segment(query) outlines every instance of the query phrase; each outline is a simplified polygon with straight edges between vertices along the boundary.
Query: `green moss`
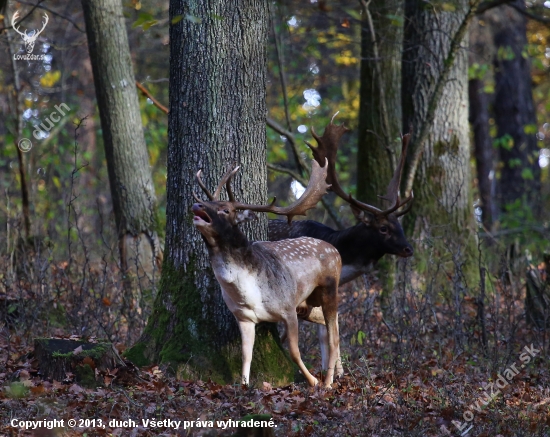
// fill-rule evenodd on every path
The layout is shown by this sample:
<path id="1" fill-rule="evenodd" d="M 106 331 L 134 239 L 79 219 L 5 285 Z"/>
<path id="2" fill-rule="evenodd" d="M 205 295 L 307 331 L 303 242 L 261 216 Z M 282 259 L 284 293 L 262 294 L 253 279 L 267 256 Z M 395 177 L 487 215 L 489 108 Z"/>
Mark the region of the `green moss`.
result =
<path id="1" fill-rule="evenodd" d="M 82 358 L 89 357 L 95 360 L 100 360 L 110 346 L 109 344 L 97 344 L 91 349 L 86 349 L 79 353 L 78 357 Z M 52 358 L 69 358 L 73 356 L 75 352 L 71 351 L 64 353 L 56 351 L 52 353 Z"/>
<path id="2" fill-rule="evenodd" d="M 147 366 L 152 363 L 147 359 L 145 355 L 146 344 L 142 342 L 138 342 L 131 348 L 127 350 L 122 355 L 129 360 L 135 365 L 139 367 Z"/>
<path id="3" fill-rule="evenodd" d="M 449 142 L 443 141 L 438 141 L 434 144 L 433 149 L 434 154 L 436 157 L 440 157 L 446 154 L 457 155 L 459 151 L 460 142 L 458 136 L 453 134 Z"/>
<path id="4" fill-rule="evenodd" d="M 164 264 L 159 289 L 152 315 L 140 341 L 125 354 L 128 358 L 137 363 L 155 362 L 167 365 L 180 379 L 210 379 L 222 383 L 232 383 L 240 380 L 241 368 L 241 347 L 240 336 L 237 331 L 236 338 L 230 339 L 223 345 L 219 338 L 227 338 L 227 333 L 217 326 L 215 320 L 203 317 L 203 297 L 195 285 L 195 260 L 192 256 L 186 269 L 176 270 L 167 260 Z M 258 325 L 251 369 L 251 378 L 259 378 L 284 384 L 292 380 L 293 369 L 290 361 L 280 346 L 275 325 L 265 327 Z M 206 291 L 204 295 L 219 293 L 218 287 L 212 285 L 211 289 Z M 213 274 L 211 284 L 217 284 Z"/>
<path id="5" fill-rule="evenodd" d="M 82 386 L 88 388 L 97 388 L 98 384 L 95 378 L 94 370 L 87 364 L 82 365 L 75 366 L 75 371 L 76 381 Z"/>

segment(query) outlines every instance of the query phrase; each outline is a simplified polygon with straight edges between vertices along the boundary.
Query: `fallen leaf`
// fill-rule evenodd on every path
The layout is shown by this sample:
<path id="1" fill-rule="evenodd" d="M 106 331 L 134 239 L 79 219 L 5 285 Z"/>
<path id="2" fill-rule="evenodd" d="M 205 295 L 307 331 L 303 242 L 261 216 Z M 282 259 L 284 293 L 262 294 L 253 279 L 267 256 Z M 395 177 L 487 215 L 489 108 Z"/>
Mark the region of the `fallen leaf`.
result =
<path id="1" fill-rule="evenodd" d="M 84 391 L 84 388 L 76 384 L 74 384 L 69 388 L 69 392 L 76 394 L 80 393 Z"/>
<path id="2" fill-rule="evenodd" d="M 97 368 L 96 367 L 94 360 L 90 357 L 86 357 L 82 360 L 82 364 L 84 365 L 87 364 L 93 369 Z"/>

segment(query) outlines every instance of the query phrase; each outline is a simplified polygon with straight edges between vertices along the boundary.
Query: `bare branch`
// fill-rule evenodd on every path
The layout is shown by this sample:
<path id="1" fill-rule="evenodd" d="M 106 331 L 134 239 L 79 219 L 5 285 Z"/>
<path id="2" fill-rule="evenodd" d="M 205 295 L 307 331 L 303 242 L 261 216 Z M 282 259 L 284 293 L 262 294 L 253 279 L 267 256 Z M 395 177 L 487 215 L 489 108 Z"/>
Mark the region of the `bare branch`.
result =
<path id="1" fill-rule="evenodd" d="M 39 7 L 41 3 L 45 1 L 46 0 L 39 0 L 37 4 L 33 6 L 31 10 L 23 17 L 19 20 L 17 24 L 21 23 L 25 20 L 33 13 L 35 9 Z M 5 25 L 4 27 L 0 29 L 0 35 L 3 31 L 13 29 L 13 26 L 9 25 L 9 21 L 5 21 Z"/>
<path id="2" fill-rule="evenodd" d="M 549 18 L 534 14 L 523 8 L 517 4 L 513 3 L 507 3 L 508 6 L 513 8 L 520 13 L 527 17 L 531 19 L 547 25 L 550 24 L 550 18 Z"/>
<path id="3" fill-rule="evenodd" d="M 515 0 L 493 0 L 491 1 L 484 1 L 480 3 L 476 12 L 478 15 L 483 13 L 486 11 L 491 9 L 513 1 Z"/>
<path id="4" fill-rule="evenodd" d="M 522 7 L 515 2 L 515 0 L 495 0 L 491 1 L 485 1 L 480 4 L 476 13 L 479 15 L 490 9 L 501 6 L 502 5 L 506 5 L 514 9 L 525 16 L 533 20 L 540 22 L 544 24 L 550 24 L 550 18 L 535 14 Z"/>
<path id="5" fill-rule="evenodd" d="M 299 170 L 301 174 L 309 175 L 308 168 L 305 162 L 300 153 L 296 140 L 295 136 L 288 130 L 284 128 L 277 122 L 269 117 L 268 117 L 266 121 L 267 125 L 276 132 L 281 135 L 285 137 L 288 141 L 293 151 L 296 161 Z"/>
<path id="6" fill-rule="evenodd" d="M 85 30 L 83 29 L 75 22 L 69 17 L 68 17 L 53 10 L 48 7 L 40 5 L 40 2 L 37 6 L 32 3 L 28 2 L 19 0 L 19 3 L 25 4 L 27 5 L 36 6 L 37 8 L 42 9 L 69 22 L 70 23 L 80 32 L 85 33 Z"/>
<path id="7" fill-rule="evenodd" d="M 147 97 L 152 101 L 154 105 L 166 114 L 168 114 L 169 110 L 157 100 L 156 100 L 148 90 L 136 80 L 135 83 L 138 89 Z"/>

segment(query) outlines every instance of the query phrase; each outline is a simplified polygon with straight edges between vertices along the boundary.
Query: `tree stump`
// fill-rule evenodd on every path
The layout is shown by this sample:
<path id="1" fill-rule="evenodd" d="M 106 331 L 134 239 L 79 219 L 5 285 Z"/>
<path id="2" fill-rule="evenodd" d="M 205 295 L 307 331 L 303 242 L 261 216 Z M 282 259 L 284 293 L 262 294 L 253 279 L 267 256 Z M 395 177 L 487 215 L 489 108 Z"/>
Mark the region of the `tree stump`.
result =
<path id="1" fill-rule="evenodd" d="M 103 383 L 96 379 L 96 369 L 100 372 L 105 372 L 121 366 L 126 367 L 125 363 L 111 343 L 93 343 L 61 339 L 38 338 L 34 342 L 34 351 L 35 357 L 38 361 L 39 371 L 43 378 L 61 381 L 66 380 L 68 371 L 76 376 L 76 382 L 85 387 L 93 388 Z"/>

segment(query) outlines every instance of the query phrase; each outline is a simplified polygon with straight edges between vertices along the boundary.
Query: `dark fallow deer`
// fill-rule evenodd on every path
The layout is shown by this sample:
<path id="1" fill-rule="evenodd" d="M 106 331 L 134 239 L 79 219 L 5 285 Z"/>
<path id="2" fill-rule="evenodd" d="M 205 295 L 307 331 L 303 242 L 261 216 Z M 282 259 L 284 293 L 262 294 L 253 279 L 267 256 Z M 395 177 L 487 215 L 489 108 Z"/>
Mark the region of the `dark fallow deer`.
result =
<path id="1" fill-rule="evenodd" d="M 281 220 L 269 220 L 269 237 L 270 241 L 307 236 L 326 241 L 332 244 L 341 255 L 343 264 L 339 285 L 344 284 L 367 272 L 371 265 L 377 261 L 385 254 L 391 254 L 403 257 L 413 256 L 413 250 L 406 238 L 398 218 L 408 212 L 412 205 L 413 193 L 402 202 L 398 193 L 410 135 L 403 135 L 401 156 L 391 181 L 388 186 L 386 195 L 380 198 L 390 202 L 391 206 L 383 210 L 357 200 L 343 190 L 336 175 L 335 164 L 340 138 L 349 130 L 343 125 L 336 125 L 331 121 L 320 138 L 312 128 L 312 133 L 318 144 L 317 148 L 308 143 L 317 162 L 325 162 L 328 158 L 328 173 L 327 182 L 332 185 L 330 189 L 349 204 L 358 222 L 355 226 L 339 231 L 334 230 L 316 221 L 306 220 L 287 223 Z M 323 325 L 323 316 L 320 308 L 302 305 L 298 308 L 299 318 Z M 322 366 L 325 371 L 328 364 L 326 330 L 321 325 L 318 330 L 321 344 Z"/>
<path id="2" fill-rule="evenodd" d="M 290 224 L 293 216 L 304 215 L 307 210 L 314 207 L 329 187 L 325 181 L 327 174 L 327 163 L 323 168 L 313 160 L 310 180 L 304 194 L 295 202 L 286 208 L 274 206 L 275 200 L 269 205 L 252 205 L 236 202 L 230 187 L 231 179 L 239 167 L 226 173 L 213 195 L 208 191 L 197 172 L 198 183 L 210 201 L 202 201 L 195 195 L 196 202 L 193 206 L 194 224 L 201 234 L 207 246 L 214 273 L 221 287 L 223 299 L 237 320 L 242 338 L 242 383 L 248 385 L 255 333 L 255 325 L 260 322 L 284 322 L 288 335 L 290 355 L 312 387 L 319 382 L 307 369 L 301 359 L 298 344 L 298 321 L 296 308 L 302 305 L 322 308 L 324 320 L 328 333 L 328 367 L 324 384 L 328 387 L 332 384 L 335 371 L 339 376 L 344 372 L 339 362 L 338 303 L 337 293 L 341 267 L 341 257 L 333 246 L 323 241 L 308 237 L 272 242 L 250 242 L 239 228 L 239 223 L 256 218 L 253 211 L 286 215 Z M 230 201 L 220 201 L 219 196 L 224 184 Z"/>

